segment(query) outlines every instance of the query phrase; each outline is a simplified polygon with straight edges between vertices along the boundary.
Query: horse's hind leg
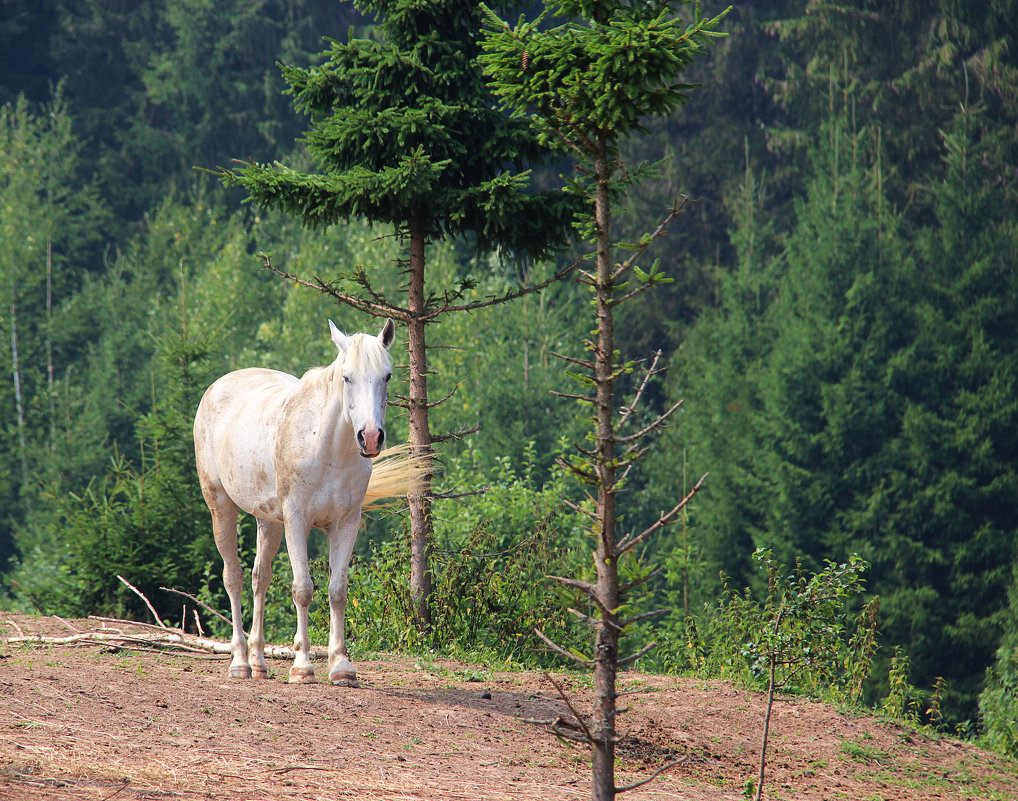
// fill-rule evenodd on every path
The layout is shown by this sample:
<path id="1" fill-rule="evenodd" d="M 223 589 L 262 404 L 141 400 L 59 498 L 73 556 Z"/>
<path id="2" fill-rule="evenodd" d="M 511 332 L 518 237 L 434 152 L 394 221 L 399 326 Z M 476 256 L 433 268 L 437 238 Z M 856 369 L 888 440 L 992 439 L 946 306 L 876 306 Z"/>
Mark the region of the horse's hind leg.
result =
<path id="1" fill-rule="evenodd" d="M 248 646 L 248 654 L 253 677 L 258 678 L 268 678 L 268 670 L 264 656 L 265 639 L 264 634 L 264 616 L 266 592 L 272 578 L 272 562 L 279 549 L 284 529 L 283 525 L 257 518 L 257 551 L 252 573 L 253 605 L 253 617 Z"/>
<path id="2" fill-rule="evenodd" d="M 237 521 L 239 509 L 224 491 L 219 493 L 206 493 L 206 499 L 212 513 L 215 541 L 224 563 L 223 579 L 231 604 L 233 635 L 231 642 L 232 661 L 227 674 L 232 678 L 251 678 L 251 671 L 247 658 L 247 645 L 243 631 L 242 604 L 243 571 L 239 561 Z"/>

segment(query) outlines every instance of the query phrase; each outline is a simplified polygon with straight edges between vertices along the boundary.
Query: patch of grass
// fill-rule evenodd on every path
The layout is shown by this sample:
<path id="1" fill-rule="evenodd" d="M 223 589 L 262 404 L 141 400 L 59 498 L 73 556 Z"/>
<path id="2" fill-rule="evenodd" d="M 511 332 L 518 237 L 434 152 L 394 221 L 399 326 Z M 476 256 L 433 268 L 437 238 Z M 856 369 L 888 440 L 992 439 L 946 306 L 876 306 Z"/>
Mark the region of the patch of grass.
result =
<path id="1" fill-rule="evenodd" d="M 855 761 L 866 763 L 888 764 L 893 760 L 890 753 L 859 741 L 847 739 L 842 741 L 841 752 Z M 859 740 L 872 739 L 872 735 L 860 736 Z"/>

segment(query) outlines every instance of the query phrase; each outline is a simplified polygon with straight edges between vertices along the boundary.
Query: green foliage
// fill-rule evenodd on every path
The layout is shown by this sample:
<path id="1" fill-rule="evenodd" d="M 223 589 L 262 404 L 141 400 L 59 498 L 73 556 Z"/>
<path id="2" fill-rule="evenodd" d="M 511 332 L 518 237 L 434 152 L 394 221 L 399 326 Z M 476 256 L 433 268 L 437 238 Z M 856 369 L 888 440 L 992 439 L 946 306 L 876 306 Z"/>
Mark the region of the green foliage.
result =
<path id="1" fill-rule="evenodd" d="M 848 604 L 864 589 L 862 575 L 870 565 L 854 554 L 847 563 L 837 564 L 829 561 L 821 571 L 809 575 L 800 567 L 790 576 L 769 550 L 759 548 L 754 554 L 754 559 L 767 576 L 768 593 L 756 619 L 758 628 L 744 650 L 751 674 L 758 679 L 768 678 L 774 689 L 788 689 L 819 696 L 833 688 L 845 689 L 845 679 L 857 672 L 845 636 L 849 625 Z"/>
<path id="2" fill-rule="evenodd" d="M 890 717 L 901 720 L 915 722 L 919 720 L 921 693 L 911 684 L 910 667 L 910 660 L 907 654 L 903 653 L 900 646 L 895 646 L 893 656 L 891 657 L 888 677 L 889 691 L 881 706 L 881 710 Z"/>
<path id="3" fill-rule="evenodd" d="M 51 452 L 56 449 L 62 426 L 53 365 L 66 363 L 80 354 L 80 346 L 59 323 L 72 297 L 79 289 L 80 277 L 70 268 L 76 261 L 76 250 L 87 246 L 94 236 L 92 228 L 103 220 L 106 213 L 92 186 L 77 181 L 81 144 L 72 131 L 72 119 L 61 87 L 56 88 L 52 102 L 35 111 L 22 96 L 0 109 L 0 250 L 4 255 L 4 266 L 0 274 L 0 323 L 6 345 L 0 352 L 0 364 L 7 379 L 0 385 L 0 402 L 5 422 L 0 429 L 0 497 L 4 502 L 4 512 L 0 519 L 0 570 L 4 570 L 17 553 L 14 530 L 21 526 L 39 500 L 36 475 L 47 471 Z"/>
<path id="4" fill-rule="evenodd" d="M 482 250 L 506 249 L 536 256 L 562 245 L 575 203 L 559 190 L 528 192 L 530 177 L 525 166 L 550 157 L 528 133 L 525 123 L 510 120 L 494 106 L 476 61 L 480 12 L 475 0 L 450 0 L 424 5 L 406 0 L 365 1 L 358 6 L 377 15 L 377 37 L 331 42 L 320 67 L 285 67 L 282 71 L 297 109 L 311 118 L 303 142 L 319 171 L 314 173 L 284 166 L 251 163 L 220 173 L 226 184 L 241 186 L 255 203 L 297 215 L 307 227 L 320 228 L 357 217 L 390 224 L 403 234 L 414 219 L 423 223 L 428 238 L 470 234 Z"/>
<path id="5" fill-rule="evenodd" d="M 999 638 L 1006 573 L 1013 560 L 1014 413 L 1015 340 L 1002 315 L 1013 314 L 1013 268 L 1014 227 L 1003 219 L 1014 199 L 999 181 L 1004 134 L 978 128 L 983 115 L 966 109 L 945 136 L 943 180 L 930 190 L 932 222 L 909 248 L 901 217 L 883 196 L 882 140 L 833 119 L 814 158 L 814 177 L 782 256 L 762 265 L 747 252 L 748 271 L 728 278 L 721 307 L 700 321 L 685 348 L 682 375 L 687 410 L 679 432 L 693 471 L 712 469 L 709 501 L 701 501 L 692 519 L 709 567 L 731 570 L 740 584 L 753 582 L 747 564 L 729 557 L 749 545 L 772 548 L 783 560 L 801 552 L 811 567 L 829 556 L 864 551 L 872 561 L 872 589 L 881 596 L 884 634 L 907 649 L 917 685 L 928 690 L 940 674 L 948 681 L 942 712 L 951 723 L 971 716 L 980 680 Z M 869 697 L 883 695 L 886 658 L 878 653 Z"/>
<path id="6" fill-rule="evenodd" d="M 61 515 L 38 535 L 36 550 L 25 554 L 23 565 L 12 574 L 11 583 L 18 595 L 39 610 L 71 616 L 146 614 L 141 601 L 116 579 L 120 574 L 147 596 L 164 616 L 179 608 L 177 602 L 157 590 L 161 586 L 197 587 L 206 564 L 216 556 L 211 538 L 198 536 L 208 515 L 197 481 L 189 433 L 193 414 L 207 377 L 203 372 L 215 330 L 196 331 L 183 307 L 179 318 L 166 328 L 156 347 L 159 361 L 155 388 L 161 395 L 153 409 L 137 421 L 143 456 L 137 468 L 118 455 L 102 482 L 80 494 L 68 493 L 52 498 Z"/>
<path id="7" fill-rule="evenodd" d="M 534 664 L 534 652 L 541 650 L 533 629 L 551 630 L 572 643 L 560 621 L 561 591 L 544 577 L 550 573 L 573 570 L 584 554 L 581 515 L 564 511 L 568 481 L 558 474 L 539 486 L 535 480 L 535 456 L 531 445 L 517 470 L 504 458 L 484 494 L 439 502 L 436 507 L 435 564 L 431 628 L 423 632 L 414 625 L 407 532 L 393 540 L 371 542 L 369 552 L 358 554 L 352 563 L 347 618 L 348 634 L 358 651 L 403 650 L 459 654 L 481 654 L 519 664 Z M 475 453 L 470 452 L 448 464 L 448 479 L 453 485 L 472 480 L 477 466 Z M 328 605 L 323 595 L 311 619 L 316 638 L 324 643 L 328 635 Z M 316 587 L 327 587 L 327 565 L 320 559 L 315 574 Z M 537 657 L 538 664 L 550 663 L 550 658 Z"/>
<path id="8" fill-rule="evenodd" d="M 1012 583 L 1009 591 L 1007 613 L 1010 624 L 1005 627 L 1005 632 L 997 652 L 995 662 L 987 671 L 986 684 L 979 697 L 979 713 L 983 734 L 983 740 L 990 748 L 1012 757 L 1018 757 L 1018 628 L 1013 624 L 1018 617 L 1018 563 L 1012 573 Z"/>
<path id="9" fill-rule="evenodd" d="M 856 613 L 852 613 L 853 600 L 863 592 L 863 574 L 869 565 L 854 554 L 847 563 L 828 562 L 824 568 L 814 573 L 799 567 L 790 575 L 769 550 L 758 549 L 752 557 L 766 579 L 767 593 L 759 602 L 749 588 L 737 593 L 723 576 L 724 592 L 717 604 L 707 606 L 700 615 L 687 617 L 683 636 L 673 628 L 657 633 L 671 641 L 672 666 L 705 678 L 722 678 L 765 689 L 773 667 L 775 689 L 853 704 L 858 703 L 861 685 L 870 673 L 876 638 L 878 599 L 874 597 Z M 674 644 L 681 641 L 682 654 Z"/>

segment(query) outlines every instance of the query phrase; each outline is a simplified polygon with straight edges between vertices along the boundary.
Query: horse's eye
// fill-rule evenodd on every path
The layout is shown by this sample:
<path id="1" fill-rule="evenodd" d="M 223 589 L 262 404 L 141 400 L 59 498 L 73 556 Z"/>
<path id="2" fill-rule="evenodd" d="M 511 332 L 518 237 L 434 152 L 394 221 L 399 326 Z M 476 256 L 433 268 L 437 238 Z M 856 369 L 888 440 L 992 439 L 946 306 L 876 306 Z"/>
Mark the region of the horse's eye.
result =
<path id="1" fill-rule="evenodd" d="M 347 375 L 343 375 L 343 379 L 345 383 L 350 384 L 351 382 L 351 377 Z"/>
<path id="2" fill-rule="evenodd" d="M 391 378 L 391 373 L 389 373 L 385 375 L 384 380 L 385 382 L 389 382 Z"/>

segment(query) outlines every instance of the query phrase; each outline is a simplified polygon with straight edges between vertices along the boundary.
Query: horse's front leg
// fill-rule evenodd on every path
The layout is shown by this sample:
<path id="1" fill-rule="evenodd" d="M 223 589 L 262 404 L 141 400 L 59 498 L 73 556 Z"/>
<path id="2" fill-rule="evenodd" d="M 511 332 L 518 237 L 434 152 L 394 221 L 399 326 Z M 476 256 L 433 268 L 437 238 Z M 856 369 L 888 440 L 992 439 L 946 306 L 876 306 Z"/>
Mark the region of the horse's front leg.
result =
<path id="1" fill-rule="evenodd" d="M 257 549 L 252 574 L 253 604 L 253 616 L 248 645 L 248 655 L 253 678 L 268 678 L 268 669 L 264 655 L 265 640 L 264 631 L 264 617 L 266 593 L 272 577 L 272 563 L 281 543 L 284 529 L 283 525 L 257 518 Z"/>
<path id="2" fill-rule="evenodd" d="M 308 630 L 308 614 L 314 588 L 308 564 L 307 542 L 310 526 L 299 514 L 287 515 L 285 526 L 285 536 L 293 574 L 292 595 L 297 615 L 297 628 L 294 638 L 295 660 L 289 671 L 289 683 L 310 683 L 315 681 L 314 668 L 310 659 L 311 648 Z"/>
<path id="3" fill-rule="evenodd" d="M 348 656 L 345 635 L 345 613 L 348 596 L 348 569 L 360 523 L 360 511 L 333 525 L 329 531 L 330 582 L 329 587 L 330 618 L 329 657 L 329 680 L 336 685 L 358 687 L 355 670 Z"/>

